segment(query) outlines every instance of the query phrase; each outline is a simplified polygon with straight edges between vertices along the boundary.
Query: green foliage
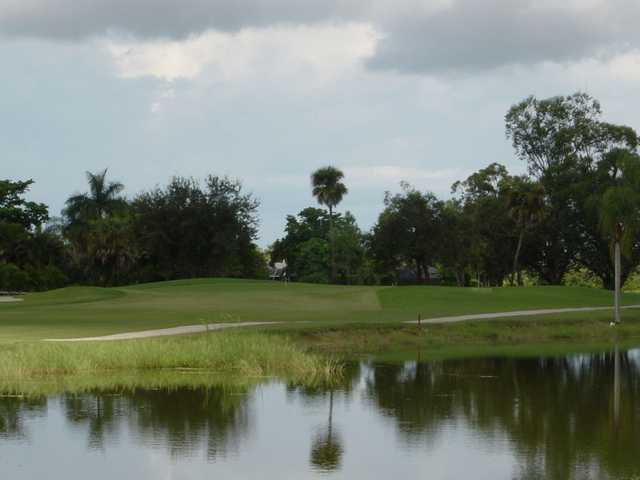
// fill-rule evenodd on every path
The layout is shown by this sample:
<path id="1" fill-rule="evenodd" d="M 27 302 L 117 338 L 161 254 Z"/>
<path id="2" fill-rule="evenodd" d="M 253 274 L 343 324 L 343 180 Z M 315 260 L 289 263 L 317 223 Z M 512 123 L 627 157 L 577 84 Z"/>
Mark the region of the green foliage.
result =
<path id="1" fill-rule="evenodd" d="M 48 208 L 44 204 L 27 201 L 23 198 L 33 184 L 33 180 L 13 182 L 9 180 L 0 180 L 0 223 L 11 224 L 16 224 L 22 226 L 25 230 L 30 231 L 39 227 L 48 220 Z"/>
<path id="2" fill-rule="evenodd" d="M 14 291 L 25 291 L 31 289 L 32 285 L 32 280 L 28 273 L 10 262 L 6 264 L 0 264 L 0 289 Z"/>
<path id="3" fill-rule="evenodd" d="M 514 219 L 509 207 L 509 201 L 513 196 L 513 185 L 517 182 L 516 178 L 509 175 L 507 169 L 502 165 L 494 163 L 470 176 L 463 182 L 458 182 L 452 185 L 461 209 L 461 214 L 465 219 L 465 229 L 461 233 L 466 234 L 469 242 L 466 261 L 468 270 L 474 273 L 474 277 L 479 278 L 482 284 L 495 285 L 502 285 L 504 280 L 513 270 L 513 260 L 518 250 L 518 238 L 522 231 Z"/>
<path id="4" fill-rule="evenodd" d="M 254 241 L 256 237 L 258 220 L 256 214 L 259 204 L 250 194 L 243 194 L 241 183 L 227 178 L 208 176 L 201 187 L 196 180 L 177 177 L 173 178 L 167 187 L 140 194 L 132 203 L 134 236 L 141 254 L 140 266 L 144 275 L 140 280 L 146 281 L 153 280 L 211 276 L 253 277 L 265 270 L 256 264 L 259 257 Z"/>
<path id="5" fill-rule="evenodd" d="M 46 265 L 41 267 L 27 266 L 24 270 L 11 263 L 0 264 L 0 290 L 9 291 L 42 291 L 62 287 L 68 283 L 67 277 L 59 268 L 54 265 Z"/>
<path id="6" fill-rule="evenodd" d="M 579 263 L 599 276 L 607 287 L 613 287 L 613 265 L 609 251 L 609 242 L 603 238 L 598 205 L 606 190 L 615 183 L 615 171 L 612 167 L 612 155 L 617 151 L 636 152 L 639 141 L 636 132 L 630 127 L 609 124 L 601 120 L 602 111 L 598 102 L 584 92 L 565 97 L 558 97 L 542 100 L 531 97 L 512 107 L 506 117 L 506 131 L 519 157 L 527 162 L 530 172 L 544 187 L 548 215 L 534 234 L 539 246 L 527 262 L 547 283 L 558 283 L 572 264 Z M 640 255 L 633 254 L 623 267 L 624 278 L 640 260 Z"/>
<path id="7" fill-rule="evenodd" d="M 455 278 L 456 285 L 461 287 L 468 285 L 468 275 L 470 271 L 471 258 L 473 242 L 472 241 L 472 220 L 469 215 L 466 215 L 461 202 L 455 200 L 451 200 L 442 204 L 441 219 L 441 226 L 444 238 L 440 245 L 439 253 L 439 257 L 446 282 L 448 275 L 453 275 Z"/>
<path id="8" fill-rule="evenodd" d="M 579 287 L 602 288 L 602 281 L 594 273 L 583 267 L 574 268 L 566 272 L 563 278 L 563 285 L 574 287 Z"/>
<path id="9" fill-rule="evenodd" d="M 348 193 L 348 189 L 341 180 L 344 178 L 343 172 L 335 167 L 329 166 L 316 170 L 311 176 L 312 192 L 313 196 L 317 198 L 319 204 L 327 206 L 330 212 L 341 202 L 343 197 Z"/>
<path id="10" fill-rule="evenodd" d="M 281 239 L 276 240 L 271 248 L 271 263 L 285 259 L 291 267 L 296 265 L 300 245 L 314 238 L 328 240 L 329 236 L 330 225 L 328 213 L 321 209 L 309 207 L 299 212 L 297 216 L 288 215 L 285 228 L 285 236 Z M 295 267 L 292 272 L 295 274 Z"/>
<path id="11" fill-rule="evenodd" d="M 367 256 L 366 239 L 358 227 L 355 218 L 347 211 L 345 215 L 333 214 L 331 223 L 327 212 L 314 208 L 305 208 L 296 216 L 288 215 L 285 230 L 286 236 L 274 242 L 271 248 L 271 263 L 285 259 L 289 266 L 289 275 L 294 280 L 312 283 L 330 283 L 332 278 L 334 283 L 349 284 L 372 284 L 377 282 L 372 263 Z M 331 261 L 332 247 L 335 267 L 332 275 Z"/>
<path id="12" fill-rule="evenodd" d="M 0 180 L 0 290 L 24 291 L 31 290 L 42 290 L 47 288 L 61 286 L 66 283 L 66 278 L 59 269 L 64 264 L 63 244 L 60 238 L 53 232 L 42 228 L 44 224 L 49 219 L 47 207 L 43 204 L 27 201 L 24 197 L 33 183 L 31 180 L 14 182 L 7 180 Z"/>
<path id="13" fill-rule="evenodd" d="M 309 283 L 329 283 L 330 275 L 330 266 L 329 262 L 330 252 L 329 242 L 320 238 L 311 238 L 298 246 L 296 257 L 296 261 L 293 265 L 293 269 L 296 274 L 296 280 Z"/>
<path id="14" fill-rule="evenodd" d="M 106 169 L 96 174 L 88 173 L 89 193 L 71 196 L 67 203 L 62 231 L 69 243 L 70 275 L 76 282 L 102 285 L 116 285 L 144 281 L 210 276 L 266 277 L 266 263 L 254 242 L 256 235 L 258 202 L 249 195 L 243 193 L 239 182 L 215 176 L 206 177 L 203 185 L 193 179 L 174 177 L 167 186 L 140 194 L 131 202 L 120 196 L 123 186 L 120 182 L 108 182 Z"/>
<path id="15" fill-rule="evenodd" d="M 204 335 L 182 338 L 141 340 L 137 341 L 68 344 L 20 344 L 4 348 L 0 353 L 0 382 L 4 383 L 18 380 L 39 379 L 64 375 L 92 374 L 189 368 L 205 370 L 219 374 L 234 374 L 242 376 L 280 376 L 294 380 L 330 381 L 341 374 L 341 365 L 332 360 L 306 353 L 284 337 L 252 333 L 217 332 Z"/>
<path id="16" fill-rule="evenodd" d="M 599 210 L 600 224 L 606 239 L 621 243 L 623 252 L 628 258 L 632 257 L 634 245 L 637 241 L 637 235 L 640 230 L 640 157 L 636 153 L 625 150 L 614 150 L 608 154 L 608 161 L 613 171 L 610 176 L 612 184 L 605 191 L 600 200 Z"/>
<path id="17" fill-rule="evenodd" d="M 393 281 L 397 278 L 399 269 L 405 265 L 415 266 L 418 282 L 421 283 L 429 278 L 428 267 L 435 262 L 443 237 L 443 232 L 441 226 L 441 214 L 442 204 L 431 192 L 423 193 L 415 189 L 408 184 L 402 183 L 403 193 L 394 195 L 387 192 L 385 196 L 385 209 L 380 215 L 377 223 L 374 227 L 371 240 L 373 253 L 379 265 L 379 271 L 383 278 Z"/>

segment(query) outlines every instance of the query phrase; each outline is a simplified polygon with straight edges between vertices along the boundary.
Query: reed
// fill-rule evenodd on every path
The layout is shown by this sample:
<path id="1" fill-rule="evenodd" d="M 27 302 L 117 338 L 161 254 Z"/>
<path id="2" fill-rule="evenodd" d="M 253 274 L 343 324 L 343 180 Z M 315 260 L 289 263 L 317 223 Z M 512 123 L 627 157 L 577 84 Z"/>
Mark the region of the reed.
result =
<path id="1" fill-rule="evenodd" d="M 0 382 L 9 383 L 19 381 L 45 380 L 55 376 L 89 375 L 98 376 L 106 374 L 179 370 L 242 377 L 279 377 L 294 381 L 330 381 L 341 374 L 341 364 L 329 357 L 309 353 L 284 336 L 247 332 L 213 332 L 208 334 L 178 337 L 113 342 L 53 343 L 21 343 L 3 346 L 0 352 Z"/>

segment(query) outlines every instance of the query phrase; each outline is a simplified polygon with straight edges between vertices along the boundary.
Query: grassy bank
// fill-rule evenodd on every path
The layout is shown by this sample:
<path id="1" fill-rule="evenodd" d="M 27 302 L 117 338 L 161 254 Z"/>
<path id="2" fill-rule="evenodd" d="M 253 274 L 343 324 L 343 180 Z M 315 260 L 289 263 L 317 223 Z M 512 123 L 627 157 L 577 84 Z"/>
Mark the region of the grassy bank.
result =
<path id="1" fill-rule="evenodd" d="M 612 292 L 597 289 L 560 287 L 503 288 L 483 289 L 443 287 L 363 287 L 318 285 L 238 280 L 197 279 L 185 281 L 170 282 L 115 288 L 74 287 L 43 293 L 27 295 L 22 303 L 0 304 L 0 343 L 5 343 L 53 338 L 96 336 L 131 331 L 207 323 L 245 321 L 301 322 L 324 328 L 334 328 L 348 324 L 385 325 L 399 325 L 404 321 L 415 320 L 420 313 L 425 318 L 454 315 L 548 308 L 603 306 L 612 305 Z M 640 304 L 640 294 L 623 294 L 623 304 Z"/>
<path id="2" fill-rule="evenodd" d="M 611 304 L 611 292 L 585 288 L 549 287 L 482 289 L 437 287 L 351 287 L 234 280 L 205 279 L 114 288 L 77 287 L 26 296 L 22 303 L 0 304 L 0 382 L 7 386 L 41 383 L 58 384 L 63 377 L 72 383 L 79 382 L 86 387 L 107 377 L 178 374 L 183 381 L 183 375 L 231 375 L 239 379 L 279 377 L 302 382 L 328 381 L 339 375 L 341 366 L 332 359 L 334 355 L 352 357 L 362 354 L 401 351 L 451 352 L 460 348 L 509 346 L 522 349 L 541 344 L 580 343 L 607 343 L 640 340 L 640 309 L 623 311 L 624 324 L 612 330 L 609 323 L 612 313 L 605 311 L 433 325 L 406 325 L 404 321 L 453 315 L 548 308 L 606 306 Z M 243 321 L 280 322 L 272 326 L 246 331 L 220 331 L 200 335 L 117 342 L 58 344 L 39 342 L 45 338 L 83 337 L 184 325 Z M 640 304 L 640 294 L 626 293 L 623 298 L 623 304 Z"/>
<path id="3" fill-rule="evenodd" d="M 485 351 L 507 346 L 512 349 L 539 355 L 555 345 L 562 345 L 562 349 L 566 349 L 567 344 L 583 345 L 587 344 L 612 345 L 617 343 L 640 344 L 640 312 L 633 310 L 623 311 L 623 323 L 615 327 L 610 327 L 611 312 L 578 313 L 532 317 L 426 325 L 373 325 L 362 324 L 332 327 L 291 327 L 279 329 L 279 333 L 288 335 L 296 344 L 308 351 L 316 353 L 350 356 L 365 354 L 402 351 L 447 352 L 463 354 L 472 347 L 480 347 Z"/>
<path id="4" fill-rule="evenodd" d="M 217 332 L 195 336 L 115 342 L 63 344 L 47 343 L 23 343 L 4 346 L 0 351 L 0 384 L 8 385 L 74 375 L 84 377 L 90 375 L 98 379 L 105 375 L 187 370 L 193 373 L 216 375 L 231 375 L 242 378 L 259 378 L 276 376 L 294 381 L 315 382 L 328 381 L 340 375 L 340 365 L 329 358 L 307 352 L 285 337 L 247 332 Z"/>

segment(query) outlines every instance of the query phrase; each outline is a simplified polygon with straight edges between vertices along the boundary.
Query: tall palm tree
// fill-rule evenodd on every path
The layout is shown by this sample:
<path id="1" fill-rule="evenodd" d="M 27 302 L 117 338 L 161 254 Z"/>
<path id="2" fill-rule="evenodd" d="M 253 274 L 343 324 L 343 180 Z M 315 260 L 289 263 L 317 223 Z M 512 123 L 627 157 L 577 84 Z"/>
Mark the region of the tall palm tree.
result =
<path id="1" fill-rule="evenodd" d="M 123 209 L 126 204 L 125 199 L 119 195 L 124 190 L 124 185 L 119 182 L 107 182 L 108 169 L 96 173 L 86 172 L 90 192 L 71 196 L 67 201 L 63 212 L 67 224 L 64 230 L 65 235 L 72 241 L 76 254 L 83 255 L 88 249 L 89 234 L 92 222 L 103 219 L 112 214 Z"/>
<path id="2" fill-rule="evenodd" d="M 614 259 L 615 283 L 614 306 L 614 321 L 620 324 L 621 258 L 622 253 L 628 256 L 631 252 L 637 234 L 640 230 L 640 158 L 636 153 L 623 150 L 616 150 L 610 153 L 612 160 L 612 173 L 614 184 L 605 191 L 600 201 L 599 207 L 600 225 L 605 236 L 611 240 Z"/>
<path id="3" fill-rule="evenodd" d="M 96 173 L 86 172 L 87 179 L 89 184 L 89 193 L 78 194 L 71 197 L 66 201 L 65 213 L 71 222 L 75 221 L 87 221 L 100 219 L 117 210 L 123 206 L 124 201 L 120 194 L 124 189 L 124 185 L 119 182 L 107 182 L 107 176 L 108 168 Z"/>
<path id="4" fill-rule="evenodd" d="M 334 280 L 335 274 L 333 235 L 333 209 L 341 202 L 343 198 L 349 191 L 342 181 L 344 174 L 341 170 L 331 166 L 327 166 L 319 169 L 311 174 L 312 193 L 320 205 L 325 205 L 329 211 L 330 232 L 329 232 L 331 252 L 331 279 Z"/>
<path id="5" fill-rule="evenodd" d="M 519 259 L 525 234 L 541 221 L 544 215 L 545 207 L 544 199 L 545 195 L 544 188 L 540 183 L 532 181 L 524 177 L 515 177 L 507 189 L 507 205 L 510 215 L 515 221 L 518 232 L 518 241 L 513 261 L 512 277 L 517 278 L 520 285 Z"/>

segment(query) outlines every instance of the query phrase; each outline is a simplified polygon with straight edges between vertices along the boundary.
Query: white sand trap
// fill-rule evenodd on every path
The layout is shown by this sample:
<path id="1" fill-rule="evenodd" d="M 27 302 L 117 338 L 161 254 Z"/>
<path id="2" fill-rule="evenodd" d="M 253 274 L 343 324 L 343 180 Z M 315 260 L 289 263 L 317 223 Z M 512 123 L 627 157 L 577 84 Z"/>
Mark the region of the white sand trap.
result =
<path id="1" fill-rule="evenodd" d="M 21 298 L 17 298 L 8 296 L 0 296 L 0 303 L 6 303 L 21 302 L 22 300 Z"/>

